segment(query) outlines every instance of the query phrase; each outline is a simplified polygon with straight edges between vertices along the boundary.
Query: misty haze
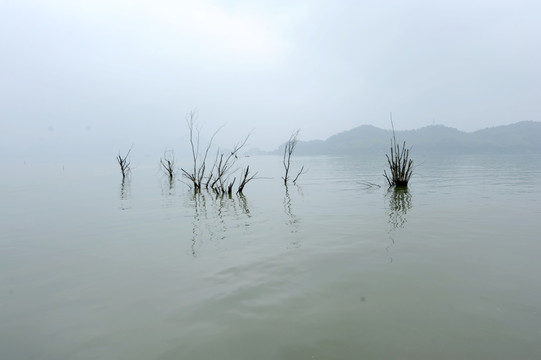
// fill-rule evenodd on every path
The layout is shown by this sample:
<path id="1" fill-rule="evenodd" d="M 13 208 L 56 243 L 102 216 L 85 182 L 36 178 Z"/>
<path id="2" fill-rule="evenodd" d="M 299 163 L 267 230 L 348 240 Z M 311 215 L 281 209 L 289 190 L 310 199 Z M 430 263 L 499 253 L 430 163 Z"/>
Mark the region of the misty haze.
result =
<path id="1" fill-rule="evenodd" d="M 0 16 L 0 172 L 0 359 L 541 359 L 540 261 L 541 140 L 540 5 L 533 1 L 497 3 L 487 1 L 413 2 L 239 1 L 50 1 L 21 0 L 4 3 Z"/>

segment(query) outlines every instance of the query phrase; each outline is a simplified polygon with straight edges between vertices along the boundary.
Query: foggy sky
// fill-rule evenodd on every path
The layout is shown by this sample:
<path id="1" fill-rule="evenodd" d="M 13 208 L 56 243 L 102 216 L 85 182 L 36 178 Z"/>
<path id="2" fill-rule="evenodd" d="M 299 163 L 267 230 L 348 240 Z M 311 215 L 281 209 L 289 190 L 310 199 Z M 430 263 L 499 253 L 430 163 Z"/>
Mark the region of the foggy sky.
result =
<path id="1" fill-rule="evenodd" d="M 0 15 L 0 149 L 22 150 L 41 144 L 54 144 L 82 151 L 99 148 L 114 152 L 132 145 L 172 148 L 188 138 L 184 115 L 196 108 L 204 132 L 211 134 L 218 126 L 225 125 L 218 138 L 219 144 L 228 145 L 252 131 L 248 146 L 271 150 L 277 147 L 300 127 L 300 140 L 324 139 L 336 133 L 367 123 L 389 129 L 389 115 L 392 111 L 396 129 L 412 129 L 434 124 L 441 124 L 467 131 L 526 120 L 540 121 L 541 100 L 541 3 L 537 1 L 455 1 L 236 1 L 20 0 L 3 0 Z"/>

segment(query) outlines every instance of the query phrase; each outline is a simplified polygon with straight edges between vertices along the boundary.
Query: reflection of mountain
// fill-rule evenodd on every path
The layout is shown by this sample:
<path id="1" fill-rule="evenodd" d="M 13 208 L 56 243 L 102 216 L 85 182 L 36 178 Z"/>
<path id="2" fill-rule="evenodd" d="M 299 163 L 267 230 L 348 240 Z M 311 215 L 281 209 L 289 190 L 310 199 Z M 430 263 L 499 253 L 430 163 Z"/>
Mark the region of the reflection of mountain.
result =
<path id="1" fill-rule="evenodd" d="M 490 128 L 468 133 L 440 125 L 429 126 L 416 130 L 396 131 L 396 135 L 400 142 L 405 140 L 408 145 L 414 147 L 416 154 L 423 153 L 480 153 L 487 152 L 541 152 L 541 122 L 525 121 L 510 125 Z M 365 125 L 331 136 L 326 141 L 319 140 L 304 142 L 300 141 L 295 151 L 295 155 L 353 155 L 362 153 L 383 152 L 388 151 L 391 131 L 380 129 L 370 125 Z M 281 154 L 283 150 L 275 150 L 276 154 Z"/>

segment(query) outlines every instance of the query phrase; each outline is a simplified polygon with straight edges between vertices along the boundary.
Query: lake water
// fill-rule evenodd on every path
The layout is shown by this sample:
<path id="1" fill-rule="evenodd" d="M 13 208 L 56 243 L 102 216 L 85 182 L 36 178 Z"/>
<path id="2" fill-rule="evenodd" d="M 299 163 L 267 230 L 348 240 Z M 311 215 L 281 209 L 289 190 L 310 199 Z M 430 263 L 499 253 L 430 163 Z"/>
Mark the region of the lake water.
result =
<path id="1" fill-rule="evenodd" d="M 281 158 L 269 156 L 239 159 L 259 172 L 259 178 L 246 185 L 244 196 L 220 197 L 204 192 L 195 196 L 182 181 L 169 182 L 158 170 L 157 160 L 146 158 L 136 163 L 130 180 L 123 184 L 114 158 L 99 164 L 2 164 L 0 251 L 0 359 L 511 359 L 541 359 L 541 185 L 541 156 L 492 156 L 420 157 L 408 191 L 389 191 L 384 185 L 385 156 L 359 158 L 295 157 L 294 168 L 303 164 L 309 169 L 294 186 L 283 187 Z"/>

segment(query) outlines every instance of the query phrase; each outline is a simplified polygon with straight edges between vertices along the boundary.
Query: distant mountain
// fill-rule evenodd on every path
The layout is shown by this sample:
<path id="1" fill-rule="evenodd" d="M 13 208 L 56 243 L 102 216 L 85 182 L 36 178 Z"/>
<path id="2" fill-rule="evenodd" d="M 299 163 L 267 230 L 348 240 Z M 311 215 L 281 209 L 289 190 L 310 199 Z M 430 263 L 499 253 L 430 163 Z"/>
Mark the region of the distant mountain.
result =
<path id="1" fill-rule="evenodd" d="M 519 152 L 541 152 L 541 122 L 525 121 L 509 125 L 489 128 L 469 133 L 441 125 L 433 125 L 414 130 L 396 131 L 395 135 L 398 142 L 406 141 L 406 146 L 418 153 L 428 152 L 433 153 L 458 153 Z M 387 152 L 389 148 L 392 131 L 380 129 L 370 125 L 363 125 L 332 136 L 325 140 L 299 141 L 294 155 L 359 155 L 365 153 Z M 283 150 L 283 145 L 272 153 L 281 154 Z"/>

